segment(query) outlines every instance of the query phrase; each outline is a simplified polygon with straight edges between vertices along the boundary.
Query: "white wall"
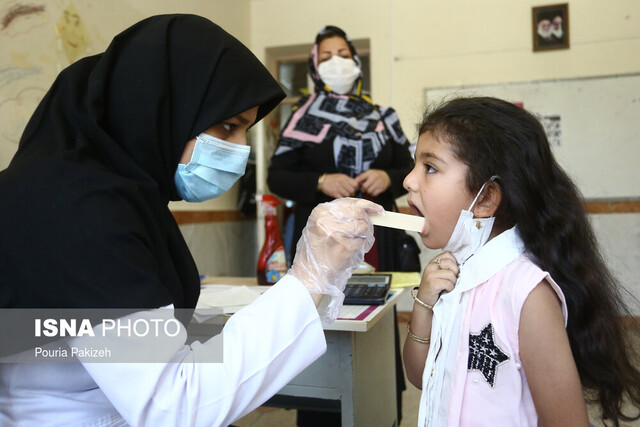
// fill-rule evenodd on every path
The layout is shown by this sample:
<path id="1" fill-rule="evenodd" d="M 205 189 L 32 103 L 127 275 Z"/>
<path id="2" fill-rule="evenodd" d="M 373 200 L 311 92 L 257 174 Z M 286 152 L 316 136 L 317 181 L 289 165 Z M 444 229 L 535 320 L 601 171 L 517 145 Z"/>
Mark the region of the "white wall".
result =
<path id="1" fill-rule="evenodd" d="M 583 0 L 569 3 L 570 37 L 571 49 L 533 53 L 532 49 L 531 8 L 541 3 L 521 0 L 466 0 L 444 1 L 409 0 L 329 0 L 321 2 L 302 0 L 252 0 L 251 5 L 251 47 L 258 56 L 264 59 L 265 48 L 271 47 L 311 43 L 317 31 L 328 23 L 340 26 L 353 38 L 371 38 L 371 58 L 372 90 L 374 101 L 383 105 L 393 105 L 398 111 L 406 132 L 410 138 L 415 138 L 414 125 L 421 115 L 423 88 L 606 75 L 640 72 L 640 2 L 633 0 L 621 0 L 606 3 L 599 0 Z"/>
<path id="2" fill-rule="evenodd" d="M 530 81 L 565 78 L 632 73 L 640 71 L 640 2 L 627 0 L 606 3 L 596 0 L 585 0 L 569 2 L 570 49 L 534 53 L 532 49 L 531 20 L 531 6 L 540 6 L 540 2 L 495 0 L 479 2 L 471 0 L 443 2 L 404 0 L 396 2 L 396 58 L 395 84 L 397 96 L 396 106 L 403 121 L 417 120 L 416 110 L 421 101 L 420 88 L 447 86 L 472 85 L 501 82 Z"/>

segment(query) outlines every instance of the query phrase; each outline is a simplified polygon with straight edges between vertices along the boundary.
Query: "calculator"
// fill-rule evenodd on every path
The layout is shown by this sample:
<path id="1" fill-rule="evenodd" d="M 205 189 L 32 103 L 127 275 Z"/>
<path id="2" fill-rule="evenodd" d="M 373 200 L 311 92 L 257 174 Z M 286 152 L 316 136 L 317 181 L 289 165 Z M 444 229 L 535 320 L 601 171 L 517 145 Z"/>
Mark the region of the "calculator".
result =
<path id="1" fill-rule="evenodd" d="M 385 302 L 391 283 L 391 274 L 354 274 L 348 280 L 344 291 L 345 295 L 344 305 L 380 305 Z"/>

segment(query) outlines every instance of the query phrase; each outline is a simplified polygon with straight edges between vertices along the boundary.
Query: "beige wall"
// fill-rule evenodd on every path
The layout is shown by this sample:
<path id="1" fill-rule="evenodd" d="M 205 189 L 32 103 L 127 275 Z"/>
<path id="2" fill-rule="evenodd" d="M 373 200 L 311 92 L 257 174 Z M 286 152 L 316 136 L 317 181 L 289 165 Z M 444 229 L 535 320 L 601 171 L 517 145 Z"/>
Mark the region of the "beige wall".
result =
<path id="1" fill-rule="evenodd" d="M 85 29 L 87 46 L 81 56 L 93 55 L 104 51 L 114 36 L 133 24 L 152 15 L 168 13 L 192 13 L 204 16 L 212 20 L 246 44 L 251 42 L 251 0 L 84 0 L 80 1 L 59 0 L 43 2 L 44 12 L 16 19 L 9 27 L 0 32 L 0 122 L 0 170 L 6 167 L 15 152 L 21 132 L 39 100 L 48 89 L 59 72 L 71 63 L 63 51 L 61 41 L 54 28 L 69 5 L 74 6 Z M 235 209 L 236 191 L 218 200 L 202 204 L 178 204 L 177 208 L 229 210 Z M 0 7 L 0 14 L 6 14 L 14 1 Z M 24 93 L 32 94 L 25 100 Z"/>
<path id="2" fill-rule="evenodd" d="M 251 29 L 249 16 L 251 0 L 184 0 L 180 1 L 170 0 L 112 0 L 108 1 L 96 0 L 75 1 L 64 0 L 58 1 L 56 5 L 50 4 L 49 8 L 53 14 L 57 8 L 61 10 L 68 4 L 73 4 L 87 27 L 89 35 L 97 38 L 96 43 L 93 47 L 96 52 L 104 50 L 113 36 L 140 20 L 153 15 L 169 13 L 188 13 L 197 14 L 208 18 L 227 30 L 244 43 L 249 43 Z"/>

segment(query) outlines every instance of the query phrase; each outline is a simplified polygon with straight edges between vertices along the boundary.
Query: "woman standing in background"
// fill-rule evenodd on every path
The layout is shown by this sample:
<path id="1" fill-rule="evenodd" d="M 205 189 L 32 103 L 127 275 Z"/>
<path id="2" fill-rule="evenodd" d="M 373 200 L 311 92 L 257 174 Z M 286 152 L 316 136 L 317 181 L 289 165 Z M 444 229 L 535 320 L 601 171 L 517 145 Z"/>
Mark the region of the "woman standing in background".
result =
<path id="1" fill-rule="evenodd" d="M 396 198 L 406 193 L 401 183 L 413 166 L 407 139 L 402 130 L 397 114 L 393 109 L 377 106 L 362 89 L 362 75 L 361 62 L 352 43 L 344 31 L 334 26 L 326 26 L 317 35 L 308 60 L 308 71 L 314 83 L 314 93 L 304 97 L 295 105 L 291 116 L 283 128 L 268 173 L 268 183 L 270 190 L 282 197 L 296 202 L 291 259 L 295 253 L 295 246 L 311 210 L 319 203 L 342 197 L 363 197 L 382 205 L 387 211 L 392 209 Z M 388 270 L 379 248 L 385 247 L 388 238 L 386 230 L 377 228 L 375 248 L 364 259 L 380 270 Z"/>
<path id="2" fill-rule="evenodd" d="M 413 162 L 409 149 L 409 144 L 402 130 L 397 114 L 392 108 L 376 106 L 362 88 L 362 66 L 353 44 L 343 30 L 334 26 L 326 26 L 317 35 L 308 60 L 308 71 L 314 83 L 314 93 L 304 97 L 295 105 L 291 116 L 281 131 L 277 148 L 271 160 L 267 181 L 271 191 L 284 198 L 295 201 L 294 226 L 291 249 L 291 258 L 295 256 L 297 243 L 310 213 L 317 204 L 343 197 L 361 197 L 371 200 L 389 210 L 395 209 L 395 199 L 407 192 L 402 185 L 403 179 L 411 170 Z M 397 235 L 393 229 L 375 228 L 375 245 L 365 256 L 365 260 L 379 271 L 396 271 L 401 269 L 396 263 Z M 298 426 L 339 425 L 340 415 L 298 411 Z M 399 339 L 396 326 L 397 388 L 398 422 L 401 418 L 401 394 L 405 387 L 399 347 Z"/>

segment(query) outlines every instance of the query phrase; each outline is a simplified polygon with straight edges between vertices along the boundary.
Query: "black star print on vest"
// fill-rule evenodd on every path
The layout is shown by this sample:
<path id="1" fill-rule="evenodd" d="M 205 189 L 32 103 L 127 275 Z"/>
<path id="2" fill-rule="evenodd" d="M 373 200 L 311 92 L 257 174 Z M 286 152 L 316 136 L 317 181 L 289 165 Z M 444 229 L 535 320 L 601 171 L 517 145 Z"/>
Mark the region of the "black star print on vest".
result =
<path id="1" fill-rule="evenodd" d="M 495 383 L 497 370 L 499 365 L 510 359 L 495 343 L 493 328 L 491 322 L 478 334 L 469 333 L 469 346 L 468 371 L 480 371 L 488 383 L 493 388 Z"/>

